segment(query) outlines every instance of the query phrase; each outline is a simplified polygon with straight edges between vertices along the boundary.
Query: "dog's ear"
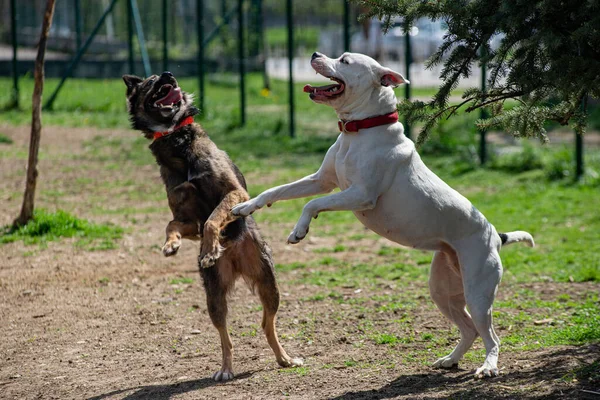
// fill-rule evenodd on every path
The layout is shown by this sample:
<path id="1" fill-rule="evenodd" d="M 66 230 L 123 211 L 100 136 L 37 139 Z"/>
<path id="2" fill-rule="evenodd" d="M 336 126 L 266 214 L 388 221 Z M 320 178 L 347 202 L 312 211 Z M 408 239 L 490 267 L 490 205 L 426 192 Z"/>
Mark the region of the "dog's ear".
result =
<path id="1" fill-rule="evenodd" d="M 389 86 L 396 87 L 404 83 L 409 84 L 410 82 L 404 78 L 401 74 L 392 70 L 388 68 L 382 67 L 379 72 L 381 85 L 387 87 Z"/>
<path id="2" fill-rule="evenodd" d="M 143 81 L 143 79 L 139 77 L 132 75 L 123 75 L 122 78 L 127 87 L 127 95 L 130 95 L 134 88 Z"/>

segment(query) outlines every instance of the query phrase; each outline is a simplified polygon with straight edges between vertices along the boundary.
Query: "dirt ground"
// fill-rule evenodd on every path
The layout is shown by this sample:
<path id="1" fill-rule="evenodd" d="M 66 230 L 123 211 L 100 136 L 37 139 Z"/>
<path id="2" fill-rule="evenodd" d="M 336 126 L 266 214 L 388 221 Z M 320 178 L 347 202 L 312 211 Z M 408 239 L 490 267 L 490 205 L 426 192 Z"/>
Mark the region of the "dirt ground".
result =
<path id="1" fill-rule="evenodd" d="M 443 372 L 427 365 L 435 360 L 433 355 L 423 360 L 407 361 L 403 354 L 425 348 L 425 343 L 399 344 L 393 347 L 379 345 L 364 339 L 359 325 L 365 316 L 360 310 L 335 300 L 309 301 L 304 300 L 324 291 L 321 287 L 295 283 L 295 270 L 278 273 L 282 301 L 277 325 L 283 346 L 291 356 L 304 358 L 305 369 L 280 369 L 260 331 L 259 300 L 240 282 L 230 302 L 229 326 L 234 344 L 234 370 L 237 378 L 227 383 L 214 383 L 209 377 L 219 368 L 221 355 L 217 333 L 210 323 L 196 265 L 197 245 L 187 241 L 177 257 L 165 260 L 159 252 L 164 228 L 170 217 L 165 205 L 137 198 L 135 207 L 164 206 L 165 210 L 128 219 L 119 214 L 94 215 L 90 210 L 98 200 L 109 208 L 127 200 L 108 189 L 107 199 L 87 198 L 85 193 L 68 193 L 69 181 L 83 174 L 95 182 L 114 178 L 120 171 L 104 171 L 99 164 L 83 167 L 76 157 L 59 156 L 83 153 L 84 143 L 99 134 L 128 136 L 132 132 L 104 132 L 86 129 L 45 128 L 42 146 L 49 154 L 41 160 L 41 190 L 63 187 L 65 194 L 53 204 L 46 201 L 45 208 L 60 208 L 95 221 L 111 221 L 129 229 L 116 250 L 87 252 L 74 247 L 71 239 L 50 243 L 46 249 L 15 243 L 0 246 L 0 399 L 238 399 L 287 398 L 384 399 L 477 398 L 494 399 L 599 398 L 600 383 L 565 378 L 573 370 L 599 359 L 600 345 L 568 346 L 521 352 L 500 352 L 501 377 L 488 380 L 474 380 L 471 375 L 482 360 L 465 359 L 459 368 Z M 18 214 L 25 162 L 7 157 L 0 159 L 0 186 L 3 206 L 0 212 L 0 225 L 6 225 Z M 451 331 L 451 327 L 426 296 L 426 280 L 411 282 L 407 288 L 419 305 L 404 329 L 413 333 Z M 321 257 L 312 250 L 329 240 L 317 235 L 296 247 L 283 244 L 289 226 L 268 225 L 261 228 L 272 247 L 277 264 L 305 261 Z M 567 292 L 575 299 L 598 288 L 594 283 L 569 284 L 549 283 L 542 289 L 534 284 L 528 285 L 546 299 Z M 3 128 L 3 132 L 14 139 L 17 151 L 27 151 L 27 128 Z M 155 166 L 143 166 L 129 173 L 151 185 L 160 185 Z M 361 298 L 393 291 L 394 284 L 362 289 Z M 376 325 L 385 329 L 392 317 L 385 313 L 367 316 Z M 509 298 L 519 287 L 508 285 L 501 287 L 500 298 Z M 345 300 L 357 295 L 357 288 L 338 288 Z M 338 256 L 350 259 L 369 256 L 350 250 Z M 370 247 L 377 249 L 384 243 L 378 239 L 365 239 Z M 458 338 L 454 329 L 451 341 L 446 346 L 449 352 Z"/>

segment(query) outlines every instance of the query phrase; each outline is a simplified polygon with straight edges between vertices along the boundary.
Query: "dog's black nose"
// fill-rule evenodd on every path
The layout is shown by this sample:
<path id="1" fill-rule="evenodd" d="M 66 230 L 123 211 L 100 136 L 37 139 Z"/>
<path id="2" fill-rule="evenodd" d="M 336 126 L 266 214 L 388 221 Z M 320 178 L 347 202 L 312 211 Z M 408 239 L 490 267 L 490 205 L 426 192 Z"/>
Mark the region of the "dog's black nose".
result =
<path id="1" fill-rule="evenodd" d="M 322 54 L 318 52 L 314 52 L 312 55 L 311 60 L 313 60 L 319 57 L 323 57 L 323 54 Z"/>
<path id="2" fill-rule="evenodd" d="M 168 78 L 173 77 L 173 74 L 169 71 L 165 71 L 161 74 L 161 78 Z"/>

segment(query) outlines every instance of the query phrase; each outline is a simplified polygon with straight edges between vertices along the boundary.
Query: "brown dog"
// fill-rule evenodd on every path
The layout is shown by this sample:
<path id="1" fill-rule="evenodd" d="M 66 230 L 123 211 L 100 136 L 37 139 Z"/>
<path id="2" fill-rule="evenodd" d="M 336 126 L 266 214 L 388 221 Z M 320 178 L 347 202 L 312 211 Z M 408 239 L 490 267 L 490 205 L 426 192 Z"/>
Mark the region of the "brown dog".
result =
<path id="1" fill-rule="evenodd" d="M 257 289 L 263 308 L 262 326 L 269 344 L 274 352 L 279 365 L 286 367 L 302 364 L 302 360 L 290 358 L 279 343 L 275 327 L 276 314 L 279 304 L 279 295 L 270 248 L 262 238 L 252 217 L 238 218 L 231 216 L 230 209 L 236 204 L 249 199 L 243 175 L 224 152 L 218 149 L 199 125 L 193 122 L 193 116 L 199 112 L 192 104 L 191 97 L 180 89 L 176 80 L 170 72 L 165 72 L 159 76 L 154 75 L 146 79 L 128 75 L 123 76 L 127 89 L 128 108 L 133 128 L 142 131 L 145 137 L 154 141 L 149 145 L 160 167 L 160 172 L 166 188 L 169 205 L 174 219 L 166 227 L 166 241 L 162 249 L 165 256 L 171 256 L 177 253 L 182 239 L 201 240 L 201 249 L 199 258 L 200 270 L 206 292 L 208 311 L 212 321 L 220 335 L 223 356 L 222 367 L 212 377 L 217 381 L 233 379 L 232 362 L 232 345 L 226 325 L 227 309 L 227 294 L 233 288 L 235 280 L 241 276 L 253 290 Z"/>

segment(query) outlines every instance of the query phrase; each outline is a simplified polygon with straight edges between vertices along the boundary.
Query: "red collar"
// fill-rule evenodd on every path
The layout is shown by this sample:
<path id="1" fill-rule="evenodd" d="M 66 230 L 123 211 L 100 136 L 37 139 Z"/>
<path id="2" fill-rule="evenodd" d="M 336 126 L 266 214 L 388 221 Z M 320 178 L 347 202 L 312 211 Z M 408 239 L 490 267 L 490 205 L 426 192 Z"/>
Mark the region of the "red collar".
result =
<path id="1" fill-rule="evenodd" d="M 194 122 L 194 118 L 193 116 L 189 116 L 182 121 L 173 129 L 169 131 L 161 132 L 155 132 L 153 138 L 155 140 L 164 136 L 168 135 L 173 132 L 185 126 L 193 123 Z"/>
<path id="2" fill-rule="evenodd" d="M 378 126 L 383 125 L 394 123 L 398 121 L 398 112 L 396 111 L 391 113 L 368 118 L 360 120 L 351 121 L 347 121 L 339 120 L 338 125 L 339 130 L 346 133 L 351 132 L 357 132 L 361 129 L 365 129 Z"/>

